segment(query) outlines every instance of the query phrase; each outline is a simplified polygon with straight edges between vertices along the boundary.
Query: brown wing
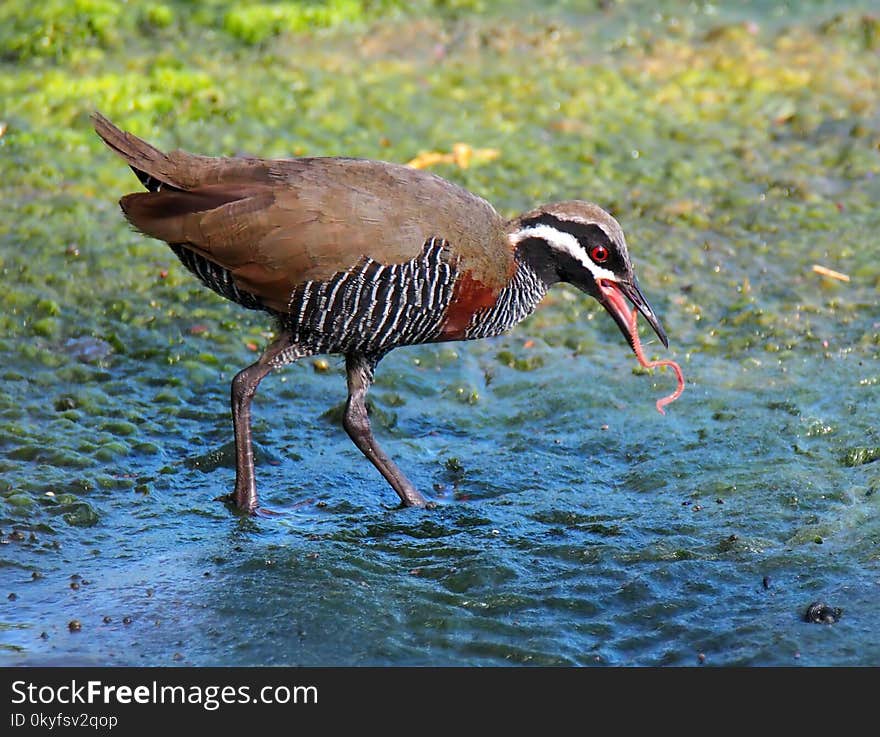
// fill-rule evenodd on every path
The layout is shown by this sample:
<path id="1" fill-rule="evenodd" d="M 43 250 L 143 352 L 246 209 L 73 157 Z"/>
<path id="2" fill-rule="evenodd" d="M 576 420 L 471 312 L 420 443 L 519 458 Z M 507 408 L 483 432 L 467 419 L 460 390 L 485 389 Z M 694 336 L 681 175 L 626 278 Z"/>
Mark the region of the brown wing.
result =
<path id="1" fill-rule="evenodd" d="M 285 310 L 292 290 L 303 281 L 326 279 L 368 257 L 385 264 L 402 263 L 416 257 L 429 237 L 442 237 L 452 244 L 463 268 L 477 281 L 496 292 L 508 281 L 514 262 L 501 219 L 488 202 L 432 174 L 384 162 L 337 158 L 310 158 L 286 160 L 235 159 L 201 157 L 177 151 L 165 154 L 130 134 L 121 132 L 104 118 L 95 117 L 96 129 L 103 139 L 135 169 L 145 172 L 173 189 L 127 195 L 120 202 L 131 223 L 146 234 L 171 243 L 181 243 L 230 271 L 238 287 L 256 296 L 272 309 Z"/>

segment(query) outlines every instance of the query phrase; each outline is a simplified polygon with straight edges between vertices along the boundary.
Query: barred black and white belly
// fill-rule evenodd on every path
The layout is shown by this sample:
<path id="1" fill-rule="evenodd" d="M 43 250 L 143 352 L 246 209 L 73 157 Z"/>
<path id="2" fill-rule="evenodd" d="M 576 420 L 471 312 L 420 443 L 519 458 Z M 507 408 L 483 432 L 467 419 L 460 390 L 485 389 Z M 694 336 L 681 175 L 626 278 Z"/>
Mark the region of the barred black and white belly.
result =
<path id="1" fill-rule="evenodd" d="M 282 321 L 292 333 L 294 343 L 307 346 L 315 353 L 345 353 L 382 354 L 398 346 L 430 342 L 439 336 L 447 308 L 451 301 L 458 272 L 457 259 L 451 256 L 448 244 L 442 239 L 434 238 L 429 240 L 417 258 L 401 264 L 384 265 L 370 258 L 363 258 L 353 267 L 321 282 L 307 282 L 297 287 L 290 299 L 288 315 L 282 316 Z"/>
<path id="2" fill-rule="evenodd" d="M 381 355 L 395 347 L 443 340 L 444 321 L 455 294 L 455 284 L 460 275 L 458 261 L 452 254 L 448 243 L 440 238 L 431 238 L 417 257 L 408 262 L 386 265 L 365 256 L 354 266 L 324 281 L 308 281 L 298 286 L 291 295 L 287 314 L 269 310 L 291 334 L 291 344 L 298 347 L 298 356 L 326 353 L 359 353 L 367 355 Z M 503 288 L 492 306 L 478 311 L 472 316 L 466 329 L 457 339 L 476 339 L 495 336 L 507 331 L 530 314 L 545 294 L 547 286 L 526 263 L 519 262 L 511 282 Z M 267 309 L 257 297 L 238 288 L 229 271 L 181 245 L 171 245 L 181 262 L 207 286 L 221 296 L 250 309 Z"/>
<path id="3" fill-rule="evenodd" d="M 478 339 L 496 336 L 506 332 L 531 314 L 546 293 L 548 286 L 525 262 L 518 262 L 513 278 L 500 292 L 496 302 L 492 307 L 477 311 L 473 316 L 465 332 L 465 339 Z"/>
<path id="4" fill-rule="evenodd" d="M 249 309 L 260 310 L 265 309 L 261 302 L 253 295 L 238 288 L 228 270 L 206 259 L 183 245 L 177 244 L 170 244 L 171 248 L 185 267 L 199 278 L 201 282 L 218 294 Z"/>

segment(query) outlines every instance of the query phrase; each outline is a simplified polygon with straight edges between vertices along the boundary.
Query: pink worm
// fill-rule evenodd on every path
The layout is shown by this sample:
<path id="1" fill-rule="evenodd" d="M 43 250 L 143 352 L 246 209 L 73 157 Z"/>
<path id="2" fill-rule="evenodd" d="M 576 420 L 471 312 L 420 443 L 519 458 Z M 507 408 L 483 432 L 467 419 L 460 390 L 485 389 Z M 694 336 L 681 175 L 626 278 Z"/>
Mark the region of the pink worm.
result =
<path id="1" fill-rule="evenodd" d="M 638 335 L 637 323 L 638 315 L 638 311 L 633 308 L 630 320 L 630 331 L 635 354 L 640 365 L 646 368 L 652 368 L 664 366 L 668 366 L 675 372 L 678 384 L 674 392 L 670 395 L 656 401 L 657 411 L 664 415 L 666 414 L 664 407 L 677 399 L 682 393 L 685 387 L 685 383 L 682 371 L 680 367 L 675 361 L 669 360 L 648 361 L 645 357 Z"/>

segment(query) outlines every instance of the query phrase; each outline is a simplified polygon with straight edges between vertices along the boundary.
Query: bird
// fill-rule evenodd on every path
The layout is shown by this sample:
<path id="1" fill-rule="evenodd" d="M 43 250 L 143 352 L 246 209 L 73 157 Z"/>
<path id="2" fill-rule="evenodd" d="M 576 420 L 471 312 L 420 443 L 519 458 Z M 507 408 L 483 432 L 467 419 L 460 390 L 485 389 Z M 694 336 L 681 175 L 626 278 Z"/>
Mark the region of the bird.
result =
<path id="1" fill-rule="evenodd" d="M 263 511 L 258 502 L 251 424 L 251 404 L 261 381 L 272 371 L 312 355 L 344 355 L 348 394 L 342 424 L 353 442 L 396 492 L 403 507 L 432 506 L 374 439 L 365 400 L 378 363 L 390 351 L 401 346 L 488 338 L 503 334 L 531 314 L 552 285 L 565 281 L 600 302 L 635 351 L 628 303 L 641 313 L 667 348 L 667 335 L 636 279 L 622 228 L 614 217 L 597 205 L 578 199 L 547 204 L 505 220 L 487 200 L 433 173 L 395 163 L 348 157 L 306 157 L 283 159 L 202 156 L 179 150 L 164 152 L 95 112 L 92 117 L 96 133 L 133 171 L 146 191 L 123 195 L 119 203 L 126 220 L 140 233 L 168 244 L 183 265 L 209 289 L 244 308 L 266 312 L 275 322 L 274 338 L 255 362 L 239 371 L 230 382 L 236 473 L 233 492 L 223 497 L 234 510 L 249 516 Z"/>

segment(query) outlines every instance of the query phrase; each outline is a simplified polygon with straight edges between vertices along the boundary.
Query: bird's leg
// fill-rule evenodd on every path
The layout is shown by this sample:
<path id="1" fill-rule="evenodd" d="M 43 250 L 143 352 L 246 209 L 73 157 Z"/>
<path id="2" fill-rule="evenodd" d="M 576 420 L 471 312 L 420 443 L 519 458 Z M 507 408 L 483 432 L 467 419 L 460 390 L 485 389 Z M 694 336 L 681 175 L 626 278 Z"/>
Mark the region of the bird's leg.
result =
<path id="1" fill-rule="evenodd" d="M 387 456 L 374 439 L 365 403 L 366 393 L 373 381 L 373 370 L 378 360 L 350 354 L 346 356 L 347 381 L 349 393 L 343 421 L 344 428 L 354 443 L 373 464 L 398 494 L 405 506 L 426 507 L 427 502 L 391 459 Z"/>
<path id="2" fill-rule="evenodd" d="M 284 331 L 266 349 L 258 361 L 242 370 L 234 377 L 231 387 L 231 404 L 234 428 L 236 463 L 236 481 L 232 500 L 239 510 L 251 514 L 256 513 L 257 503 L 250 409 L 253 397 L 261 380 L 274 369 L 300 357 L 293 349 L 290 332 Z"/>

